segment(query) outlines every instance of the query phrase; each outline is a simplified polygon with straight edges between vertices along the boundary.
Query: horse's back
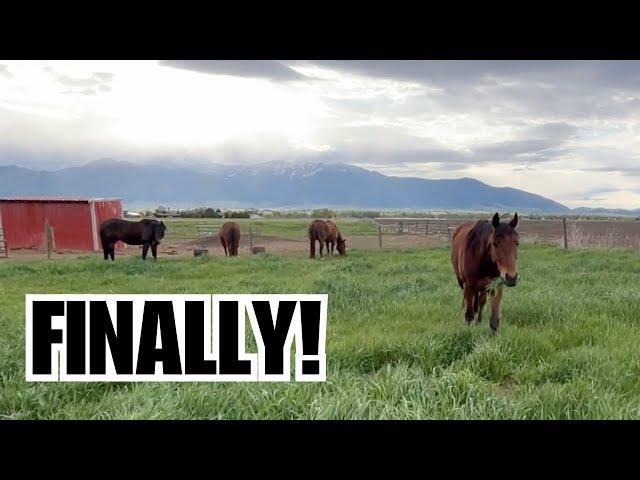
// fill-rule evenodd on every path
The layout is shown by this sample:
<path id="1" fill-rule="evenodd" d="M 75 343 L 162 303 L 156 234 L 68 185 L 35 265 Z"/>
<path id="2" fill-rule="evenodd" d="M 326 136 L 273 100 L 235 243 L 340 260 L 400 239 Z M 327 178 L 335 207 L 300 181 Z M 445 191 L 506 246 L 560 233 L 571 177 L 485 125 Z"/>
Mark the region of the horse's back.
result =
<path id="1" fill-rule="evenodd" d="M 227 240 L 235 238 L 239 238 L 240 234 L 240 229 L 239 225 L 235 222 L 227 222 L 222 225 L 220 232 L 220 235 L 225 237 Z"/>
<path id="2" fill-rule="evenodd" d="M 118 218 L 112 218 L 103 222 L 100 227 L 100 235 L 103 242 L 108 241 L 112 242 L 118 240 L 131 245 L 138 245 L 144 243 L 151 236 L 153 227 L 153 220 L 144 219 L 138 222 L 133 222 Z"/>
<path id="3" fill-rule="evenodd" d="M 239 245 L 240 237 L 240 228 L 238 224 L 234 222 L 226 222 L 221 228 L 219 235 L 228 245 L 237 247 Z"/>
<path id="4" fill-rule="evenodd" d="M 324 241 L 328 234 L 330 228 L 327 221 L 316 219 L 309 225 L 308 232 L 310 240 L 315 240 Z"/>

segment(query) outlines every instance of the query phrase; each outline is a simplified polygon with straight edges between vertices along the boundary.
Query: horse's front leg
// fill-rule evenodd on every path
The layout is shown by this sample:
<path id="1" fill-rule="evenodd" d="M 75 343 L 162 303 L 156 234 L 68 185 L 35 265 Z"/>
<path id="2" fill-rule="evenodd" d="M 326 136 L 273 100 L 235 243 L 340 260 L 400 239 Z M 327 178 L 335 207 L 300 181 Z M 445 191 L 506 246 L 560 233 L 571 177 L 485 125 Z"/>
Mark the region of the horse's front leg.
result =
<path id="1" fill-rule="evenodd" d="M 483 290 L 479 295 L 479 304 L 477 322 L 478 324 L 481 323 L 483 309 L 486 303 L 487 292 Z"/>
<path id="2" fill-rule="evenodd" d="M 146 243 L 143 245 L 142 258 L 144 260 L 146 260 L 147 253 L 150 245 L 148 244 L 150 243 Z"/>
<path id="3" fill-rule="evenodd" d="M 475 293 L 469 286 L 465 286 L 464 293 L 465 305 L 466 303 L 465 320 L 468 325 L 473 321 L 474 317 L 474 299 Z"/>
<path id="4" fill-rule="evenodd" d="M 159 243 L 160 242 L 153 242 L 151 245 L 152 255 L 155 261 L 156 259 L 157 261 L 157 247 Z"/>
<path id="5" fill-rule="evenodd" d="M 494 333 L 497 331 L 500 321 L 500 304 L 503 292 L 503 287 L 499 285 L 495 290 L 491 292 L 492 299 L 491 300 L 491 306 L 492 312 L 491 316 L 490 323 L 491 328 Z"/>

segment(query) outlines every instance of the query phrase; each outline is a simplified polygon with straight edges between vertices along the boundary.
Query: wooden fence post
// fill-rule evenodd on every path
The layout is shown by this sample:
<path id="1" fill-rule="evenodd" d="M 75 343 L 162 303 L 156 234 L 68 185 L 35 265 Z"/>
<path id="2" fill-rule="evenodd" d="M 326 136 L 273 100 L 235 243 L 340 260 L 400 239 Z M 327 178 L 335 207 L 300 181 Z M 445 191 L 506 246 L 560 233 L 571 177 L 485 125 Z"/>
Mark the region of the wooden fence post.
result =
<path id="1" fill-rule="evenodd" d="M 45 236 L 47 255 L 47 259 L 51 259 L 52 252 L 53 248 L 53 229 L 54 228 L 49 225 L 48 218 L 45 222 Z"/>
<path id="2" fill-rule="evenodd" d="M 379 248 L 382 249 L 382 229 L 380 225 L 378 225 L 378 232 Z"/>
<path id="3" fill-rule="evenodd" d="M 253 252 L 253 231 L 251 227 L 249 230 L 249 231 L 250 251 Z"/>
<path id="4" fill-rule="evenodd" d="M 448 240 L 450 244 L 451 240 L 452 234 L 451 232 L 451 229 L 449 225 L 450 224 L 447 224 Z"/>
<path id="5" fill-rule="evenodd" d="M 568 249 L 568 244 L 567 225 L 566 219 L 564 216 L 562 220 L 563 222 L 563 226 L 564 244 L 564 248 L 565 250 Z"/>

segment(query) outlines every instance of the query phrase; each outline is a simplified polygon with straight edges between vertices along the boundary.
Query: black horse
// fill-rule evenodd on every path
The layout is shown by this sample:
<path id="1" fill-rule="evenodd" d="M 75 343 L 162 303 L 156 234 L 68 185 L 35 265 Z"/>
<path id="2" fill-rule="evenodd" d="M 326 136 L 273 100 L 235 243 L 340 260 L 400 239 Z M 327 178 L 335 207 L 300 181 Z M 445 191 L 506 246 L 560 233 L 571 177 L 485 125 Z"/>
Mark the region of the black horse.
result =
<path id="1" fill-rule="evenodd" d="M 132 222 L 116 218 L 112 218 L 102 223 L 100 227 L 100 236 L 104 253 L 104 258 L 106 261 L 109 257 L 114 260 L 114 251 L 116 242 L 121 241 L 127 244 L 134 245 L 143 245 L 142 258 L 145 261 L 149 247 L 151 247 L 153 258 L 157 260 L 157 246 L 164 236 L 166 228 L 163 222 L 159 222 L 156 220 L 144 219 L 138 222 Z"/>

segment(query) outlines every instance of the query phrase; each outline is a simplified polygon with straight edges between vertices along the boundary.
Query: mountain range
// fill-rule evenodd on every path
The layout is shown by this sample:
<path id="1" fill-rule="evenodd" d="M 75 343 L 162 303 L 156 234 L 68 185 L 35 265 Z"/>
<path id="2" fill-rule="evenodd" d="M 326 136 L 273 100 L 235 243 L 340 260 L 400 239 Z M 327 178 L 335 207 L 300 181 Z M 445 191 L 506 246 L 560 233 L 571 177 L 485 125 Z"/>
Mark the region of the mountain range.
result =
<path id="1" fill-rule="evenodd" d="M 337 163 L 309 162 L 302 163 L 281 161 L 241 166 L 216 165 L 201 169 L 193 167 L 140 164 L 104 159 L 78 166 L 52 171 L 38 171 L 12 165 L 0 167 L 0 196 L 60 196 L 119 197 L 127 204 L 202 205 L 206 204 L 218 206 L 232 205 L 268 208 L 311 208 L 426 209 L 480 211 L 494 210 L 530 213 L 573 213 L 568 207 L 545 197 L 514 188 L 494 187 L 471 178 L 449 179 L 430 179 L 388 176 L 353 165 Z"/>

